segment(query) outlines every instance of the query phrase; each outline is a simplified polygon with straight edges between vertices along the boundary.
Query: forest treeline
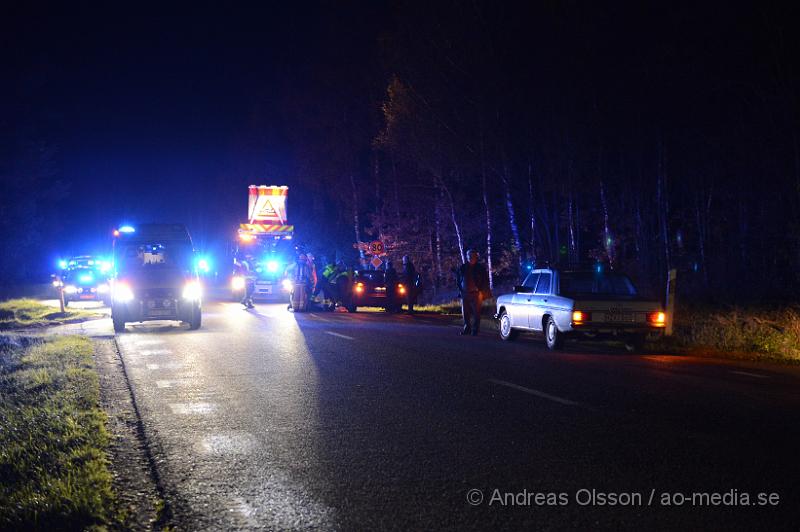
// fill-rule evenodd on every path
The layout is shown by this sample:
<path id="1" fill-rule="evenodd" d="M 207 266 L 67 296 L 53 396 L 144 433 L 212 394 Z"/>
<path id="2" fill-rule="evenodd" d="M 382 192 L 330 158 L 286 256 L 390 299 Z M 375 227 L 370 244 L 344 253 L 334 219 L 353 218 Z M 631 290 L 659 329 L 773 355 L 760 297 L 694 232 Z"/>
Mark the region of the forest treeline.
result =
<path id="1" fill-rule="evenodd" d="M 394 12 L 393 29 L 380 37 L 373 72 L 340 72 L 329 79 L 346 79 L 350 86 L 322 85 L 309 115 L 298 124 L 324 124 L 321 130 L 303 127 L 296 138 L 306 177 L 327 182 L 314 193 L 333 199 L 336 216 L 351 240 L 383 239 L 396 257 L 409 252 L 424 267 L 431 285 L 448 287 L 450 273 L 470 247 L 478 249 L 491 267 L 494 281 L 515 283 L 525 264 L 585 264 L 600 261 L 629 273 L 656 295 L 662 295 L 668 269 L 678 269 L 680 291 L 696 299 L 737 300 L 794 296 L 797 292 L 800 264 L 800 158 L 797 72 L 793 54 L 798 35 L 788 29 L 792 14 L 756 7 L 737 9 L 672 5 L 627 7 L 549 3 L 531 12 L 492 2 L 439 2 L 432 6 L 403 3 Z M 309 109 L 306 96 L 286 106 L 293 113 Z M 331 64 L 347 64 L 333 52 Z"/>

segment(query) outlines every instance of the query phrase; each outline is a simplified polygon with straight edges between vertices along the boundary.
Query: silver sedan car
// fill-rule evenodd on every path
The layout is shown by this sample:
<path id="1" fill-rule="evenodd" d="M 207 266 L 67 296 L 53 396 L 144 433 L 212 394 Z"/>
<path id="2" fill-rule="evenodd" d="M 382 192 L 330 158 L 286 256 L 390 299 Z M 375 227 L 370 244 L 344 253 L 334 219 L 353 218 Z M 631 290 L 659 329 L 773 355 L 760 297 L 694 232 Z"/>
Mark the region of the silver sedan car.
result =
<path id="1" fill-rule="evenodd" d="M 568 337 L 592 339 L 617 338 L 624 341 L 629 350 L 640 350 L 648 336 L 660 335 L 666 324 L 666 316 L 658 302 L 640 297 L 629 277 L 617 272 L 590 271 L 563 271 L 551 268 L 533 270 L 526 278 L 522 285 L 515 287 L 514 293 L 501 295 L 497 298 L 495 318 L 499 320 L 500 337 L 504 340 L 513 340 L 523 331 L 543 333 L 547 347 L 552 350 L 562 349 L 564 340 Z"/>

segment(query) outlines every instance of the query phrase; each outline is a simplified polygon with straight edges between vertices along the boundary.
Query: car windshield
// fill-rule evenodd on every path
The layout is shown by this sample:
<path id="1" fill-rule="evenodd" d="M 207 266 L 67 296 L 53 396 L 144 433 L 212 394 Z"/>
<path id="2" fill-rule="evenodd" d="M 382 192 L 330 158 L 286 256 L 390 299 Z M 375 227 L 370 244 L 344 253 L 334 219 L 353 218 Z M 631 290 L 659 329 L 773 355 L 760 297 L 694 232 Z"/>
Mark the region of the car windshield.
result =
<path id="1" fill-rule="evenodd" d="M 155 242 L 151 243 L 129 243 L 122 245 L 115 250 L 117 267 L 119 271 L 148 271 L 154 269 L 169 269 L 190 270 L 192 266 L 192 257 L 193 251 L 191 245 L 184 243 L 160 243 Z"/>
<path id="2" fill-rule="evenodd" d="M 384 272 L 376 270 L 374 271 L 370 270 L 368 271 L 359 271 L 357 275 L 358 280 L 380 283 L 384 283 Z"/>
<path id="3" fill-rule="evenodd" d="M 637 291 L 633 284 L 627 276 L 618 273 L 576 272 L 563 272 L 560 277 L 560 294 L 569 296 L 580 295 L 614 296 L 623 297 L 633 297 L 637 295 Z"/>

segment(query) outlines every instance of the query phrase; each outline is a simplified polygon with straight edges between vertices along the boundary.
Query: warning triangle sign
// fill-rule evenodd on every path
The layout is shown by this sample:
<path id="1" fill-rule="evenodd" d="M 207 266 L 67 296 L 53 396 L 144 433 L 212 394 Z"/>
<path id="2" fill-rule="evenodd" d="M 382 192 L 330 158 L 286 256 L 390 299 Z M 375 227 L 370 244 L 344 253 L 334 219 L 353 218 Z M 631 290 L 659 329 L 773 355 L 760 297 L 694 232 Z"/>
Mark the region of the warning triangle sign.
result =
<path id="1" fill-rule="evenodd" d="M 258 212 L 257 215 L 258 218 L 273 218 L 277 217 L 276 212 L 271 203 L 269 199 L 265 199 L 264 204 Z"/>

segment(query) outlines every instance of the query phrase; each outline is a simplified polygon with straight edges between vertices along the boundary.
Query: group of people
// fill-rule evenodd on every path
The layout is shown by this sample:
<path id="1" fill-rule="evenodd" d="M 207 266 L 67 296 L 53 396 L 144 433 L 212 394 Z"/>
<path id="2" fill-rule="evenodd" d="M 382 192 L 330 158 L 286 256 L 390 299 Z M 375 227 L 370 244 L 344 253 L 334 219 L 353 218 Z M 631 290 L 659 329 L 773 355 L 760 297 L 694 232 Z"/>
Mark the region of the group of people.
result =
<path id="1" fill-rule="evenodd" d="M 293 310 L 303 310 L 321 296 L 319 303 L 328 310 L 332 310 L 337 306 L 349 306 L 351 294 L 351 287 L 356 271 L 340 259 L 334 262 L 321 261 L 325 264 L 319 276 L 313 255 L 300 251 L 294 261 L 287 266 L 284 272 L 284 279 L 288 279 L 292 284 L 292 293 L 289 308 Z M 385 282 L 388 293 L 393 299 L 397 283 L 403 283 L 406 288 L 404 301 L 389 300 L 386 308 L 393 308 L 407 303 L 409 313 L 413 313 L 417 295 L 420 287 L 420 278 L 410 257 L 407 255 L 402 257 L 402 270 L 398 273 L 390 260 L 385 262 Z M 235 261 L 237 273 L 245 279 L 245 290 L 241 302 L 247 310 L 254 307 L 252 296 L 255 285 L 255 278 L 248 260 Z"/>
<path id="2" fill-rule="evenodd" d="M 348 306 L 355 272 L 340 259 L 334 262 L 329 262 L 324 266 L 321 276 L 318 275 L 313 256 L 301 251 L 293 263 L 286 268 L 284 276 L 292 282 L 295 291 L 290 306 L 302 304 L 303 308 L 320 295 L 322 296 L 322 304 L 327 308 L 332 309 L 339 305 Z M 489 284 L 488 271 L 479 261 L 479 253 L 471 248 L 466 254 L 467 261 L 456 270 L 456 282 L 461 304 L 464 325 L 460 335 L 478 335 L 480 328 L 481 307 L 484 301 L 492 296 Z M 398 272 L 390 259 L 385 262 L 384 276 L 387 293 L 394 298 L 396 284 L 403 283 L 406 288 L 405 301 L 387 301 L 387 308 L 399 308 L 405 302 L 409 313 L 413 313 L 417 296 L 420 290 L 420 278 L 410 257 L 406 254 L 402 259 L 402 270 Z M 246 274 L 247 283 L 242 303 L 246 308 L 253 308 L 252 294 L 255 278 Z M 295 293 L 299 288 L 303 294 Z"/>

